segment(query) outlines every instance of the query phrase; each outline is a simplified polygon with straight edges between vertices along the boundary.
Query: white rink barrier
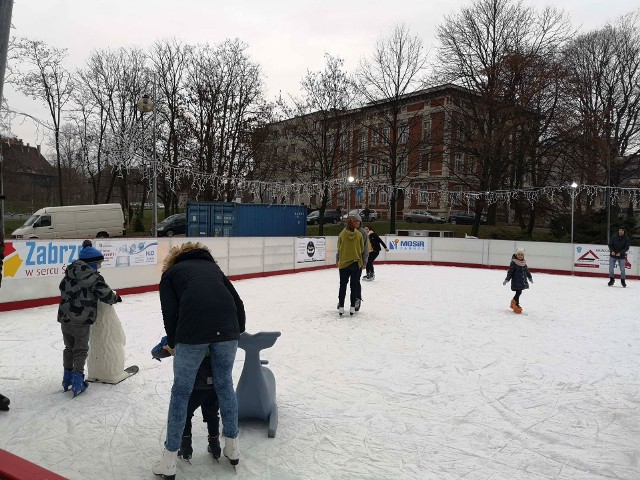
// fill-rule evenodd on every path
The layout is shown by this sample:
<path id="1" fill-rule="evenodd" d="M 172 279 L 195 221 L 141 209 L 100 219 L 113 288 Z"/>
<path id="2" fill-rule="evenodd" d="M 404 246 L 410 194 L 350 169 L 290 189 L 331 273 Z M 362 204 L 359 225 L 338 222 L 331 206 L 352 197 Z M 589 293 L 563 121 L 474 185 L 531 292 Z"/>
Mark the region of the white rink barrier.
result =
<path id="1" fill-rule="evenodd" d="M 289 273 L 317 268 L 334 268 L 337 237 L 236 237 L 196 238 L 172 237 L 155 239 L 135 238 L 94 240 L 94 246 L 105 254 L 105 261 L 100 271 L 109 285 L 122 294 L 156 290 L 161 274 L 163 261 L 171 247 L 189 241 L 197 241 L 209 247 L 222 270 L 233 279 Z M 512 254 L 519 247 L 525 248 L 527 261 L 532 271 L 565 274 L 608 276 L 608 247 L 600 245 L 580 245 L 576 244 L 430 237 L 400 237 L 389 235 L 383 239 L 390 248 L 389 252 L 382 251 L 376 263 L 400 263 L 442 265 L 487 268 L 507 268 Z M 0 289 L 0 312 L 55 303 L 59 301 L 59 284 L 63 276 L 65 266 L 77 257 L 76 253 L 83 240 L 17 240 L 6 242 L 2 287 Z M 628 278 L 639 278 L 638 260 L 639 247 L 630 247 L 626 273 Z"/>

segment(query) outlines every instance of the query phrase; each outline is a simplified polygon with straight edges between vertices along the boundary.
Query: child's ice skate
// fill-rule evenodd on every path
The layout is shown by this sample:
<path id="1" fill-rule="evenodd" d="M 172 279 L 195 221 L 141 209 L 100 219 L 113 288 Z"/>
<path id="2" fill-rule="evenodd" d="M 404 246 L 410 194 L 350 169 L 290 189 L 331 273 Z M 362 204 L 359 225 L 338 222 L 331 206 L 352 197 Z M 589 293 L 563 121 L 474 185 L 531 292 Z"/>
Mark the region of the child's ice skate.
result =
<path id="1" fill-rule="evenodd" d="M 510 305 L 510 307 L 514 312 L 515 313 L 519 314 L 522 313 L 522 309 L 516 301 L 515 299 L 512 299 Z"/>

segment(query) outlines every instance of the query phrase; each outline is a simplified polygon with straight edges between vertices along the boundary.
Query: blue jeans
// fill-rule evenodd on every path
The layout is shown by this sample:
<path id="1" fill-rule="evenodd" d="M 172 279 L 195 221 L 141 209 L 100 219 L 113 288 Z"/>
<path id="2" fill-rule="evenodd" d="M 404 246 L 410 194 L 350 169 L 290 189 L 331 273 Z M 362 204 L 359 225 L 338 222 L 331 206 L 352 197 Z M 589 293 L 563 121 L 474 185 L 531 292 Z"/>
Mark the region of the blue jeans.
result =
<path id="1" fill-rule="evenodd" d="M 232 370 L 235 359 L 238 343 L 237 339 L 225 342 L 195 345 L 178 343 L 175 348 L 174 365 L 174 381 L 172 389 L 168 415 L 167 432 L 165 446 L 166 450 L 173 452 L 179 449 L 186 421 L 188 403 L 194 386 L 196 374 L 208 348 L 210 348 L 214 386 L 219 402 L 224 435 L 229 438 L 236 438 L 238 434 L 238 405 L 233 385 Z"/>
<path id="2" fill-rule="evenodd" d="M 609 277 L 614 279 L 614 268 L 617 263 L 620 270 L 620 278 L 625 280 L 625 273 L 626 261 L 624 257 L 616 257 L 610 256 L 609 263 Z"/>

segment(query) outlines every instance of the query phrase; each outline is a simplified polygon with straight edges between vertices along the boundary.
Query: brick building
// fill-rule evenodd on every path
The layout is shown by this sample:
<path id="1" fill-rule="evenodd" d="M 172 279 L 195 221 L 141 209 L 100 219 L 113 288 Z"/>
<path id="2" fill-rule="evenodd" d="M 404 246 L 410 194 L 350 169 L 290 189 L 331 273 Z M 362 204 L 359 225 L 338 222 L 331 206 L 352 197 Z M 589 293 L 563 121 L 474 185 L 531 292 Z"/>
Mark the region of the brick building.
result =
<path id="1" fill-rule="evenodd" d="M 41 153 L 40 145 L 36 146 L 24 145 L 21 139 L 1 138 L 0 147 L 0 153 L 2 157 L 2 169 L 5 200 L 9 202 L 28 202 L 36 206 L 45 205 L 55 205 L 57 196 L 56 188 L 57 182 L 57 171 L 45 158 Z"/>
<path id="2" fill-rule="evenodd" d="M 464 192 L 472 185 L 475 168 L 474 159 L 457 147 L 456 113 L 468 91 L 451 83 L 406 94 L 390 108 L 395 108 L 397 113 L 390 124 L 391 115 L 385 110 L 389 104 L 383 101 L 344 112 L 331 120 L 335 126 L 336 155 L 340 158 L 335 164 L 334 177 L 339 182 L 332 188 L 329 207 L 354 208 L 368 206 L 377 210 L 383 218 L 389 216 L 392 189 L 396 189 L 396 215 L 400 217 L 403 211 L 414 209 L 428 209 L 446 216 L 450 211 L 467 209 L 458 195 L 443 195 L 435 192 Z M 273 136 L 274 149 L 269 150 L 277 162 L 288 167 L 297 163 L 308 169 L 305 147 L 296 136 L 283 133 Z M 295 118 L 274 124 L 274 132 L 294 131 L 301 118 Z M 314 207 L 318 207 L 318 198 L 312 194 L 294 200 Z M 393 162 L 397 165 L 395 182 L 390 181 L 389 166 Z M 307 182 L 313 183 L 316 179 L 307 176 Z M 287 181 L 284 177 L 272 179 Z M 347 181 L 350 176 L 354 182 Z M 390 153 L 393 149 L 393 160 Z"/>

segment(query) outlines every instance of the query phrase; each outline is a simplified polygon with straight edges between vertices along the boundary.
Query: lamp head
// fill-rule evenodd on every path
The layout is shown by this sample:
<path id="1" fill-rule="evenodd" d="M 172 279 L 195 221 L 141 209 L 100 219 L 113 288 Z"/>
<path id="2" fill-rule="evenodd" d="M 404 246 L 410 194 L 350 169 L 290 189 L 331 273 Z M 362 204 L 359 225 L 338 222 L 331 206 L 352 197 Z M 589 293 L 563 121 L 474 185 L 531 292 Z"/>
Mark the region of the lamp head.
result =
<path id="1" fill-rule="evenodd" d="M 153 111 L 154 107 L 154 103 L 152 99 L 149 95 L 143 95 L 138 101 L 136 105 L 137 105 L 138 110 L 143 113 L 147 113 Z"/>
<path id="2" fill-rule="evenodd" d="M 349 176 L 348 179 L 349 183 L 353 183 L 355 180 L 356 179 L 352 176 Z"/>
<path id="3" fill-rule="evenodd" d="M 577 189 L 578 184 L 575 182 L 574 181 L 571 185 L 571 187 L 575 189 L 576 187 Z"/>

